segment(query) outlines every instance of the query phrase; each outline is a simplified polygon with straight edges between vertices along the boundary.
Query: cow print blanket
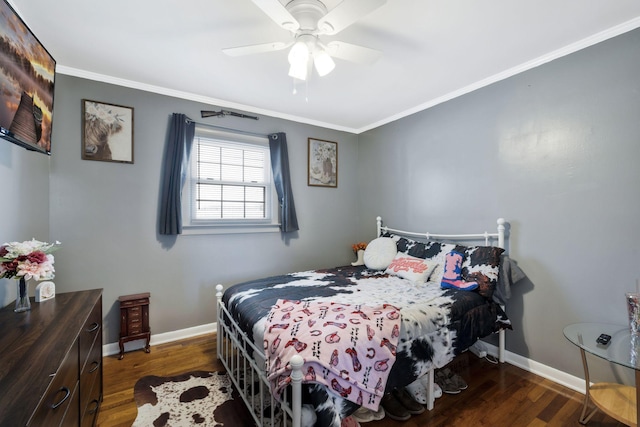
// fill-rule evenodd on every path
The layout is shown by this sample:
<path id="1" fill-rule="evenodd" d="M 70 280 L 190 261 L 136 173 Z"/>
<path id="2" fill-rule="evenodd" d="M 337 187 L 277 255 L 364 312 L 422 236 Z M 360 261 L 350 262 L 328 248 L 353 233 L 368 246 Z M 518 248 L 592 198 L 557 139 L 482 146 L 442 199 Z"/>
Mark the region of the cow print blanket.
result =
<path id="1" fill-rule="evenodd" d="M 430 284 L 419 284 L 379 271 L 368 270 L 363 266 L 346 266 L 330 269 L 301 272 L 261 279 L 235 285 L 226 290 L 223 296 L 223 302 L 240 327 L 260 348 L 263 341 L 269 312 L 279 299 L 332 302 L 346 304 L 360 304 L 374 306 L 386 303 L 399 308 L 401 313 L 400 332 L 395 362 L 392 367 L 386 385 L 386 390 L 407 385 L 434 368 L 442 367 L 480 338 L 504 328 L 511 328 L 510 321 L 499 305 L 474 292 L 446 289 Z M 317 420 L 316 427 L 337 427 L 343 419 L 359 407 L 321 384 L 303 384 L 303 403 L 312 405 L 315 409 Z M 260 365 L 265 363 L 264 354 L 253 354 Z"/>

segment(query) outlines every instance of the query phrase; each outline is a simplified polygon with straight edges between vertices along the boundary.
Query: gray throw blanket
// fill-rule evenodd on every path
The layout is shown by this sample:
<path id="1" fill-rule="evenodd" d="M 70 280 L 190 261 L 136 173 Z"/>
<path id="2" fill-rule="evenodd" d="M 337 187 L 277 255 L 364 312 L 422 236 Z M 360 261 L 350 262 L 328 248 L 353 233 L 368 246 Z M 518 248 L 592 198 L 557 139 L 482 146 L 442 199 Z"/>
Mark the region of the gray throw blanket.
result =
<path id="1" fill-rule="evenodd" d="M 517 262 L 511 259 L 507 255 L 502 255 L 502 259 L 499 272 L 497 285 L 493 295 L 493 297 L 499 304 L 506 305 L 506 301 L 511 297 L 511 286 L 526 277 L 525 273 L 520 268 L 517 264 Z"/>

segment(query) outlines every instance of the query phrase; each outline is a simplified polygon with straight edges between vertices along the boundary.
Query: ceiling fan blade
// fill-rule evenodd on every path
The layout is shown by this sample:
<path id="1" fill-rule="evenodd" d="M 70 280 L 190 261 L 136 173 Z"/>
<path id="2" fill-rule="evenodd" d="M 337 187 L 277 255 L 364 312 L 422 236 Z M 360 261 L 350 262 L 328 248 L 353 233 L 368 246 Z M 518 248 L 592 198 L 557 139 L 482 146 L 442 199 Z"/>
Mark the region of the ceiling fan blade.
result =
<path id="1" fill-rule="evenodd" d="M 334 35 L 374 10 L 386 3 L 386 0 L 344 0 L 318 21 L 318 28 L 322 34 Z"/>
<path id="2" fill-rule="evenodd" d="M 326 50 L 332 57 L 334 57 L 356 63 L 369 65 L 372 64 L 381 57 L 382 53 L 380 51 L 373 49 L 348 43 L 337 41 L 327 43 Z"/>
<path id="3" fill-rule="evenodd" d="M 285 49 L 293 44 L 293 42 L 286 43 L 284 42 L 272 42 L 268 43 L 251 45 L 237 47 L 227 48 L 222 49 L 223 53 L 233 57 L 240 56 L 262 53 L 277 51 Z"/>
<path id="4" fill-rule="evenodd" d="M 297 21 L 281 3 L 277 0 L 252 0 L 260 9 L 282 28 L 294 32 L 298 29 L 300 25 Z"/>

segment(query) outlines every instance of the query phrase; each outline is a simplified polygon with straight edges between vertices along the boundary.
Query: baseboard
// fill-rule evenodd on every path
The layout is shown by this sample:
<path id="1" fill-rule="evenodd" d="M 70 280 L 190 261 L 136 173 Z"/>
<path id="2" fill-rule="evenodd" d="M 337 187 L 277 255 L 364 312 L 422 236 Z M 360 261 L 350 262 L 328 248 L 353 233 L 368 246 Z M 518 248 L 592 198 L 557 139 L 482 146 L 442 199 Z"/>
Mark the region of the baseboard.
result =
<path id="1" fill-rule="evenodd" d="M 158 334 L 152 334 L 150 340 L 150 345 L 156 345 L 188 338 L 196 336 L 215 332 L 217 329 L 217 323 L 212 323 L 184 329 Z M 120 353 L 120 351 L 118 342 L 103 345 L 103 355 L 107 356 Z M 124 343 L 125 352 L 143 348 L 145 344 L 144 340 L 138 340 Z"/>
<path id="2" fill-rule="evenodd" d="M 586 390 L 585 387 L 585 380 L 548 366 L 508 351 L 505 351 L 505 362 L 509 363 L 520 368 L 578 392 L 584 394 Z M 484 341 L 483 343 L 487 350 L 488 354 L 497 358 L 498 356 L 498 347 Z"/>
<path id="3" fill-rule="evenodd" d="M 511 352 L 505 351 L 505 361 L 524 370 L 535 374 L 573 390 L 585 394 L 585 383 L 584 379 L 574 376 Z M 175 331 L 151 335 L 151 345 L 156 345 L 188 338 L 203 334 L 212 333 L 217 330 L 217 323 L 212 323 Z M 119 344 L 116 342 L 103 345 L 103 355 L 107 356 L 119 353 Z M 139 340 L 125 343 L 125 351 L 140 349 L 144 347 L 144 340 Z M 498 347 L 487 342 L 483 342 L 488 354 L 497 358 L 498 354 Z"/>

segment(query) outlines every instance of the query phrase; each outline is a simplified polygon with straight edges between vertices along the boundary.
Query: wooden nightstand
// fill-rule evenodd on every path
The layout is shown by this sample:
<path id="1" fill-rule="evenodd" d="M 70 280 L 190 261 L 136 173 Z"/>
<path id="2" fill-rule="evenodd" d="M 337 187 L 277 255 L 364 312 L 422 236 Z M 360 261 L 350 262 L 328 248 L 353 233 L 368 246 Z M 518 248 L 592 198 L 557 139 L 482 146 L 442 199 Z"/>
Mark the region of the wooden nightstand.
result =
<path id="1" fill-rule="evenodd" d="M 150 293 L 142 293 L 133 295 L 119 296 L 120 312 L 121 312 L 120 319 L 121 323 L 119 344 L 120 352 L 119 360 L 123 359 L 124 355 L 124 343 L 130 341 L 142 339 L 146 339 L 145 352 L 150 353 L 150 338 L 149 315 L 149 301 Z"/>

